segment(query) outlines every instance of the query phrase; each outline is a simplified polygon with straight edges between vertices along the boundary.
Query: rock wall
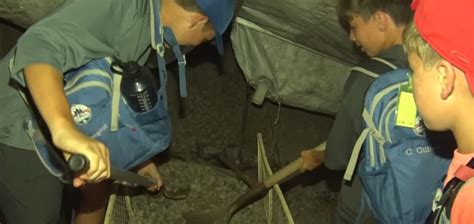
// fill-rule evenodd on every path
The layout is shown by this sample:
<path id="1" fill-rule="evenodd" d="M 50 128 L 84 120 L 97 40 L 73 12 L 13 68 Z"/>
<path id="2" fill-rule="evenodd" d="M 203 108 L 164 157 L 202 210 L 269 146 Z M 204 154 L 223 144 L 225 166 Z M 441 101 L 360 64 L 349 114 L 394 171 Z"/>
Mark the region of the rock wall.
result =
<path id="1" fill-rule="evenodd" d="M 0 18 L 10 21 L 15 24 L 24 28 L 26 28 L 30 26 L 44 17 L 50 12 L 55 9 L 63 3 L 64 3 L 64 0 L 4 0 L 0 2 Z"/>
<path id="2" fill-rule="evenodd" d="M 11 25 L 4 22 L 0 21 L 0 58 L 1 58 L 12 48 L 23 31 L 17 27 Z"/>

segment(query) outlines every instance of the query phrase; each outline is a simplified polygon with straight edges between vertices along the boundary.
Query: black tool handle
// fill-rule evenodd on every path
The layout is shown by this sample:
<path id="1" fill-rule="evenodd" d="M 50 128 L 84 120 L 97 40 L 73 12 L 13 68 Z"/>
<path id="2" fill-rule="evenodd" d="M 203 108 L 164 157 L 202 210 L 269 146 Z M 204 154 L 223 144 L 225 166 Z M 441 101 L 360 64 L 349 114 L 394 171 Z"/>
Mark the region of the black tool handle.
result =
<path id="1" fill-rule="evenodd" d="M 129 184 L 133 184 L 142 186 L 147 187 L 154 186 L 155 184 L 152 180 L 148 178 L 132 172 L 114 167 L 111 167 L 111 174 L 110 179 L 127 182 Z M 84 155 L 80 154 L 74 154 L 69 158 L 68 163 L 69 168 L 75 173 L 81 173 L 87 171 L 89 168 L 89 160 Z"/>
<path id="2" fill-rule="evenodd" d="M 68 163 L 68 165 L 71 170 L 72 171 L 76 173 L 81 173 L 87 171 L 89 168 L 89 161 L 84 155 L 80 154 L 74 154 L 69 158 Z"/>

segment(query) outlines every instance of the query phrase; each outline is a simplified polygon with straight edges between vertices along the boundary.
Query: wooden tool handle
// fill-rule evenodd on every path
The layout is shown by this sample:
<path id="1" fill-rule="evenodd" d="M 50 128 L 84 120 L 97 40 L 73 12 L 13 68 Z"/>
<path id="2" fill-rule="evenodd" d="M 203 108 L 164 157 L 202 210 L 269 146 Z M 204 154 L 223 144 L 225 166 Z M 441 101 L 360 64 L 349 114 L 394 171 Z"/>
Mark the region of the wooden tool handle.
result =
<path id="1" fill-rule="evenodd" d="M 292 162 L 286 166 L 279 170 L 274 174 L 267 178 L 263 183 L 267 189 L 272 187 L 274 185 L 279 183 L 284 179 L 299 170 L 302 164 L 302 159 L 300 156 L 298 159 Z"/>

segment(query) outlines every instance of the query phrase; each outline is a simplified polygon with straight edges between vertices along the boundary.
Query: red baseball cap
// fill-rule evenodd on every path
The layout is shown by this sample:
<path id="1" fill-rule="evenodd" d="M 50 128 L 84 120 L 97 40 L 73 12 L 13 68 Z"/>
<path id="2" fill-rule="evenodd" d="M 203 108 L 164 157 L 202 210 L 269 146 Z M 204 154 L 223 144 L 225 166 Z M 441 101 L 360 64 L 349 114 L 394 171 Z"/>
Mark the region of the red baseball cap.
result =
<path id="1" fill-rule="evenodd" d="M 433 49 L 445 59 L 460 69 L 464 71 L 473 96 L 474 94 L 474 4 L 474 0 L 413 0 L 411 7 L 415 11 L 414 18 L 415 26 L 422 37 Z"/>

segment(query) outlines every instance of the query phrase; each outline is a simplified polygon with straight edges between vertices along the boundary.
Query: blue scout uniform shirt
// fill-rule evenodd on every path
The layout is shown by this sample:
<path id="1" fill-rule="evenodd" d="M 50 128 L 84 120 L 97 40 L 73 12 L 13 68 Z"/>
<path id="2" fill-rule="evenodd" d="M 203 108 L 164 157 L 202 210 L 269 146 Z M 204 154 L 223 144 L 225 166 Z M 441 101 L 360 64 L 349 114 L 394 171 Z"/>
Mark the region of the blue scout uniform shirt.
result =
<path id="1" fill-rule="evenodd" d="M 71 69 L 79 67 L 92 59 L 108 56 L 115 56 L 123 61 L 138 60 L 141 54 L 146 50 L 151 38 L 150 29 L 149 1 L 145 0 L 79 0 L 63 5 L 60 9 L 31 27 L 19 40 L 16 47 L 5 57 L 0 62 L 0 106 L 0 143 L 24 149 L 34 149 L 31 141 L 25 130 L 25 121 L 29 119 L 28 109 L 17 90 L 9 84 L 12 78 L 24 85 L 22 70 L 26 65 L 33 63 L 48 63 L 63 73 Z M 140 64 L 144 64 L 149 52 L 140 59 Z M 10 61 L 12 68 L 10 73 L 9 67 Z"/>

